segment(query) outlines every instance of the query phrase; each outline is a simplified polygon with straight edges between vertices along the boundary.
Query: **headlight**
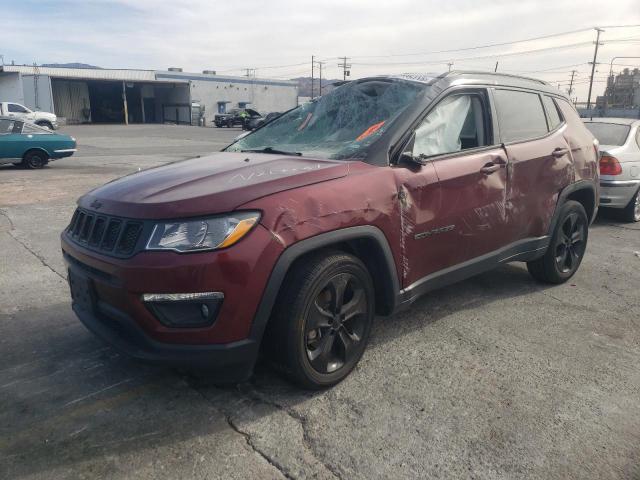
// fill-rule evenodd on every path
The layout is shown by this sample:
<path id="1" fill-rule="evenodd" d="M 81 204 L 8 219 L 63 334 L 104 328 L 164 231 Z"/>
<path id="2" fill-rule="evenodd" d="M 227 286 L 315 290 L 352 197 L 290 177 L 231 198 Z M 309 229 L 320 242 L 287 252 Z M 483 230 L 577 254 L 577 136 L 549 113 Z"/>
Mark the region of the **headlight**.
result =
<path id="1" fill-rule="evenodd" d="M 176 221 L 159 223 L 155 225 L 150 239 L 146 246 L 146 250 L 171 250 L 182 252 L 210 250 L 228 247 L 234 244 L 246 235 L 258 221 L 260 217 L 259 212 L 239 212 L 231 214 L 195 220 Z"/>

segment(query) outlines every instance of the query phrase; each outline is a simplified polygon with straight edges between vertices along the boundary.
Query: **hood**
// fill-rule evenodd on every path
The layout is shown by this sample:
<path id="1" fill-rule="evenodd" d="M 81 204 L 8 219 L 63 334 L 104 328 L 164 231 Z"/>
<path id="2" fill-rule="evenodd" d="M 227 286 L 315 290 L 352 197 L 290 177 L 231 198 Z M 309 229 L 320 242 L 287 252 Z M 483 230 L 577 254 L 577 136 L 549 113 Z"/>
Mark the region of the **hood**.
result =
<path id="1" fill-rule="evenodd" d="M 346 176 L 349 169 L 348 162 L 324 160 L 266 154 L 222 152 L 208 156 L 181 161 L 133 174 L 111 182 L 88 193 L 79 200 L 78 204 L 82 207 L 102 213 L 133 218 L 153 219 L 186 217 L 228 212 L 250 201 L 275 193 Z"/>
<path id="2" fill-rule="evenodd" d="M 37 111 L 33 112 L 38 118 L 46 119 L 54 121 L 56 120 L 56 115 L 52 113 L 48 112 Z"/>

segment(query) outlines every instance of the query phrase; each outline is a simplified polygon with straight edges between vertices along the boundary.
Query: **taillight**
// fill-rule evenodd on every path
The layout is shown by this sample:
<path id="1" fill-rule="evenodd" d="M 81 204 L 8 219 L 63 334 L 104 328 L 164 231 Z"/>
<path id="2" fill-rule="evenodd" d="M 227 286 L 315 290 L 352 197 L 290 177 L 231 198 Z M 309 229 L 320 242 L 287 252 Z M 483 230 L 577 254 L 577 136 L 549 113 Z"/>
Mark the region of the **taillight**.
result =
<path id="1" fill-rule="evenodd" d="M 600 173 L 602 175 L 620 175 L 622 172 L 622 168 L 619 162 L 615 157 L 603 154 L 599 161 Z"/>

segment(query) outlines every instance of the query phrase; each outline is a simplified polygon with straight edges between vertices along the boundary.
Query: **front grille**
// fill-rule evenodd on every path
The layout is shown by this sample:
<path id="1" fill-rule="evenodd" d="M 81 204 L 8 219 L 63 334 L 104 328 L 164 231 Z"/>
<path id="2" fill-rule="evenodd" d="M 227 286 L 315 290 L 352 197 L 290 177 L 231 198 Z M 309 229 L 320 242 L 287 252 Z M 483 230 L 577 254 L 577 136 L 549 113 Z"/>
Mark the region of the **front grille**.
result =
<path id="1" fill-rule="evenodd" d="M 143 222 L 99 214 L 78 208 L 74 213 L 71 222 L 66 230 L 68 237 L 75 243 L 106 254 L 114 254 L 120 256 L 131 255 L 135 250 L 143 229 Z"/>

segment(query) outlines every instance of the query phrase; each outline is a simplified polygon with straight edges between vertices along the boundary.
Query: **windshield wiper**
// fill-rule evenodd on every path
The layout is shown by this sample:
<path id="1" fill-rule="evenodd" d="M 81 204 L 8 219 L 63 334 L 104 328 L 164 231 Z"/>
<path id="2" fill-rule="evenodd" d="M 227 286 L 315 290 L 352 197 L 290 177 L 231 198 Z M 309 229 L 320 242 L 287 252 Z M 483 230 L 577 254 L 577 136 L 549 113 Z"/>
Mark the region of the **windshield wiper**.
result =
<path id="1" fill-rule="evenodd" d="M 274 154 L 289 155 L 302 156 L 302 152 L 293 152 L 275 149 L 272 147 L 266 147 L 261 149 L 249 149 L 241 150 L 241 152 L 246 153 L 261 153 Z"/>

